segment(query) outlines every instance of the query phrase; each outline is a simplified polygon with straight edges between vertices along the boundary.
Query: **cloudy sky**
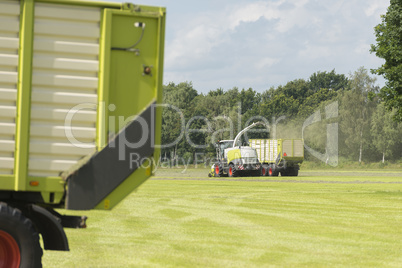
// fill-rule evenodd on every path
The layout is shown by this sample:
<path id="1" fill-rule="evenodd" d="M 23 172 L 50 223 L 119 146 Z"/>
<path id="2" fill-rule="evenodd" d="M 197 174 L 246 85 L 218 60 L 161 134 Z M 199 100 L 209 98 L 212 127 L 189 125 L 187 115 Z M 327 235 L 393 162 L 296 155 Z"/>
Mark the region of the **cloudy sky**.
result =
<path id="1" fill-rule="evenodd" d="M 163 6 L 167 8 L 164 83 L 191 81 L 195 89 L 204 93 L 218 88 L 229 89 L 236 86 L 242 89 L 251 87 L 259 93 L 273 86 L 283 85 L 292 80 L 300 78 L 307 79 L 316 71 L 334 71 L 347 75 L 362 66 L 368 69 L 378 67 L 383 61 L 369 52 L 370 45 L 375 43 L 373 27 L 380 23 L 380 15 L 385 13 L 390 0 L 267 0 L 263 1 L 247 0 L 213 0 L 195 1 L 173 0 L 135 0 L 135 4 L 141 4 Z M 378 76 L 378 84 L 383 86 L 384 80 Z"/>

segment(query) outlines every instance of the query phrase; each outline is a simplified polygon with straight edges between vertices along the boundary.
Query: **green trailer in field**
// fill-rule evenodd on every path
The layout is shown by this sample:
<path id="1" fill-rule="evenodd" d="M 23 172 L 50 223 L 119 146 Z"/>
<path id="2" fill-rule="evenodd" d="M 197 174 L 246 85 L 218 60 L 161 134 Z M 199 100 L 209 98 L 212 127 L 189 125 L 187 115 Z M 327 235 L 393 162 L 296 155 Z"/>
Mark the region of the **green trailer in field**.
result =
<path id="1" fill-rule="evenodd" d="M 57 208 L 77 210 L 110 209 L 150 177 L 154 164 L 160 153 L 161 126 L 162 78 L 165 21 L 165 8 L 142 6 L 126 3 L 73 0 L 0 0 L 0 263 L 5 267 L 40 267 L 42 252 L 39 241 L 40 233 L 46 250 L 70 250 L 63 227 L 85 228 L 85 217 L 59 215 Z"/>
<path id="2" fill-rule="evenodd" d="M 258 158 L 262 165 L 261 172 L 262 176 L 278 176 L 280 172 L 281 176 L 298 176 L 299 166 L 304 161 L 304 143 L 302 139 L 249 139 L 249 146 L 257 151 Z"/>

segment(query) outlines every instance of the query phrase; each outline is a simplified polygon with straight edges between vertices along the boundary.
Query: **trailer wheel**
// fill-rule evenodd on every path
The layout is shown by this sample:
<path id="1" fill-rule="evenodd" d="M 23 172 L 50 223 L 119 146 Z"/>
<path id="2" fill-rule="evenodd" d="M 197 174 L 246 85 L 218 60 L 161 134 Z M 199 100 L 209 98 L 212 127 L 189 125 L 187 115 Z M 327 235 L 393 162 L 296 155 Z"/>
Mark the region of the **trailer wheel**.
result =
<path id="1" fill-rule="evenodd" d="M 0 230 L 0 251 L 1 267 L 19 267 L 21 258 L 20 255 L 20 250 L 18 245 L 14 238 L 8 233 L 4 231 Z"/>
<path id="2" fill-rule="evenodd" d="M 238 173 L 238 172 L 232 163 L 231 165 L 230 163 L 228 171 L 228 176 L 231 177 L 237 177 Z"/>
<path id="3" fill-rule="evenodd" d="M 274 165 L 269 165 L 268 168 L 268 176 L 278 176 L 279 174 L 279 173 L 276 169 Z"/>
<path id="4" fill-rule="evenodd" d="M 17 267 L 42 267 L 41 262 L 41 258 L 43 253 L 39 243 L 39 233 L 35 230 L 31 220 L 22 215 L 21 211 L 11 207 L 4 203 L 0 203 L 0 267 L 8 267 L 12 268 Z"/>
<path id="5" fill-rule="evenodd" d="M 289 176 L 298 176 L 298 169 L 293 168 L 289 170 L 287 174 Z"/>
<path id="6" fill-rule="evenodd" d="M 268 171 L 269 169 L 268 165 L 263 165 L 261 169 L 261 175 L 263 176 L 267 176 L 268 175 Z"/>
<path id="7" fill-rule="evenodd" d="M 285 170 L 281 172 L 281 176 L 298 176 L 298 169 L 294 167 L 290 167 Z"/>

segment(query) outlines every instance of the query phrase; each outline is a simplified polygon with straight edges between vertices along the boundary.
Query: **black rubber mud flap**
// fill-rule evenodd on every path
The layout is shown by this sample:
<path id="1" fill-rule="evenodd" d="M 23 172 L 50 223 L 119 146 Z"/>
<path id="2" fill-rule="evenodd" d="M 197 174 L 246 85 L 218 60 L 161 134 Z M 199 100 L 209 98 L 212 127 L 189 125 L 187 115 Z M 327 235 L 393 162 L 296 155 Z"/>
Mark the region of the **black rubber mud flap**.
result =
<path id="1" fill-rule="evenodd" d="M 30 218 L 34 223 L 39 232 L 42 236 L 44 244 L 44 249 L 48 250 L 70 251 L 69 250 L 68 240 L 64 231 L 63 227 L 57 218 L 51 212 L 46 209 L 36 205 L 30 205 L 29 214 Z"/>
<path id="2" fill-rule="evenodd" d="M 68 177 L 68 184 L 66 200 L 66 208 L 74 210 L 87 210 L 92 209 L 97 205 L 137 169 L 141 165 L 141 161 L 152 156 L 154 152 L 155 106 L 156 105 L 152 104 L 124 128 L 121 131 L 107 146 L 93 156 L 89 161 Z"/>

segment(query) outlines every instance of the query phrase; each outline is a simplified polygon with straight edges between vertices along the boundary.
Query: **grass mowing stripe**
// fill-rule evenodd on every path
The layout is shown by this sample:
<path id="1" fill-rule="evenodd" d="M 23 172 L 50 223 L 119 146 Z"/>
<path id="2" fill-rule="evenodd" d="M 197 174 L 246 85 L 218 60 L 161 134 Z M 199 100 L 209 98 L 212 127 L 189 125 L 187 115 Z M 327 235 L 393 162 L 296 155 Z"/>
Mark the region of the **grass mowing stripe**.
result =
<path id="1" fill-rule="evenodd" d="M 293 266 L 381 266 L 398 267 L 402 261 L 401 252 L 402 184 L 349 184 L 279 182 L 269 183 L 262 181 L 171 180 L 151 180 L 146 183 L 111 212 L 97 211 L 85 212 L 89 217 L 87 230 L 67 230 L 71 249 L 70 253 L 46 251 L 44 257 L 44 267 L 227 267 L 258 267 L 266 265 Z"/>

